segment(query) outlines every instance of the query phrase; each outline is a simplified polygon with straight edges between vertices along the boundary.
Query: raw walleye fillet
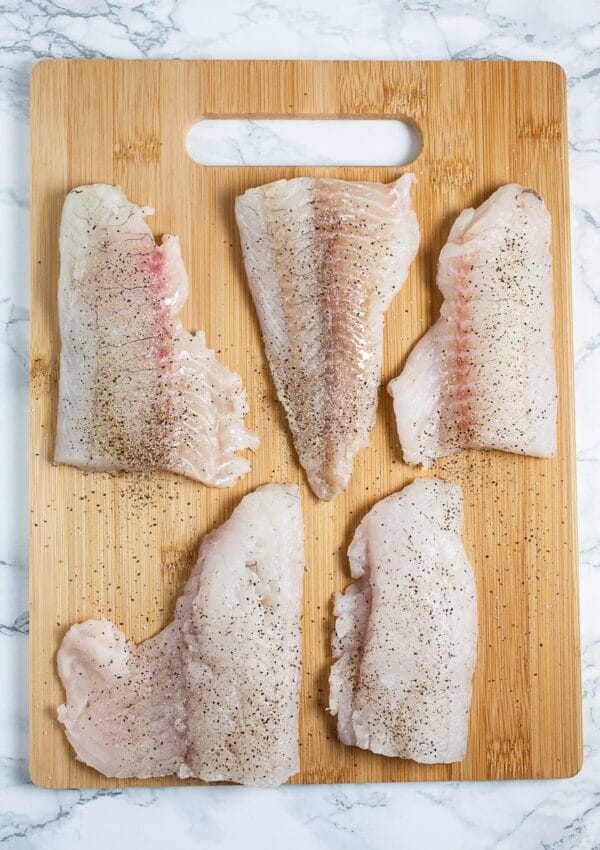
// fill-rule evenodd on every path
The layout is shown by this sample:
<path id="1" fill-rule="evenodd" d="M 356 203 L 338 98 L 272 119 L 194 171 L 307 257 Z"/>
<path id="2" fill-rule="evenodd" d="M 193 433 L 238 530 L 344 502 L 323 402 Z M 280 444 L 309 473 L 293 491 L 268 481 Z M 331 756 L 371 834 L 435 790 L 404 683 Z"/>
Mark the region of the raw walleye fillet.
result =
<path id="1" fill-rule="evenodd" d="M 186 332 L 177 316 L 187 298 L 188 282 L 177 237 L 167 235 L 158 247 L 144 218 L 153 210 L 130 203 L 119 188 L 103 184 L 80 186 L 69 193 L 64 204 L 60 234 L 61 270 L 59 284 L 59 304 L 61 343 L 59 401 L 55 461 L 91 471 L 169 469 L 213 486 L 230 486 L 250 469 L 248 461 L 234 452 L 258 446 L 258 437 L 243 426 L 243 418 L 248 409 L 240 377 L 218 362 L 201 331 L 194 336 Z"/>
<path id="2" fill-rule="evenodd" d="M 444 296 L 440 318 L 415 347 L 399 377 L 389 384 L 405 462 L 430 467 L 437 458 L 465 449 L 494 449 L 543 457 L 556 454 L 556 417 L 557 395 L 552 337 L 553 306 L 551 257 L 549 251 L 551 221 L 542 199 L 532 190 L 513 184 L 501 187 L 477 209 L 465 209 L 454 224 L 439 259 L 437 283 Z"/>
<path id="3" fill-rule="evenodd" d="M 109 777 L 156 777 L 170 774 L 262 786 L 277 786 L 298 771 L 298 721 L 301 653 L 300 632 L 300 608 L 303 574 L 303 526 L 298 488 L 291 485 L 265 485 L 244 498 L 227 522 L 203 539 L 196 566 L 177 605 L 174 621 L 156 636 L 137 646 L 107 620 L 90 620 L 69 629 L 58 652 L 58 670 L 66 692 L 66 704 L 59 707 L 58 716 L 79 759 Z"/>
<path id="4" fill-rule="evenodd" d="M 247 275 L 261 327 L 265 348 L 277 393 L 286 412 L 297 454 L 315 494 L 322 499 L 332 499 L 344 489 L 350 477 L 356 452 L 369 444 L 368 436 L 374 422 L 381 367 L 384 313 L 394 295 L 400 290 L 419 243 L 419 224 L 411 207 L 410 188 L 417 178 L 408 173 L 392 184 L 301 178 L 282 180 L 251 190 L 236 199 L 236 211 Z"/>
<path id="5" fill-rule="evenodd" d="M 338 736 L 344 744 L 357 746 L 387 756 L 407 758 L 423 763 L 452 763 L 465 758 L 473 671 L 476 659 L 477 625 L 476 592 L 473 572 L 462 545 L 462 494 L 458 485 L 435 479 L 420 479 L 376 504 L 359 525 L 348 553 L 352 576 L 358 580 L 334 598 L 335 630 L 332 643 L 335 661 L 330 673 L 330 711 L 338 716 Z"/>

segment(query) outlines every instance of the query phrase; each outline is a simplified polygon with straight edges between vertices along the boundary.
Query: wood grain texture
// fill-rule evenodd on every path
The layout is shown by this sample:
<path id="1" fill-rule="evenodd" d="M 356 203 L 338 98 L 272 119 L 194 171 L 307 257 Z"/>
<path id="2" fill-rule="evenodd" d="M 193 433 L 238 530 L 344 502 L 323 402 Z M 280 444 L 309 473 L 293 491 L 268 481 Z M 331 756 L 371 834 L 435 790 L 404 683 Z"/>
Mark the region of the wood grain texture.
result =
<path id="1" fill-rule="evenodd" d="M 55 668 L 56 649 L 69 625 L 89 617 L 109 617 L 137 642 L 151 636 L 169 621 L 203 534 L 225 520 L 243 495 L 266 481 L 296 481 L 301 487 L 306 528 L 306 569 L 303 628 L 304 663 L 301 711 L 301 770 L 292 783 L 565 777 L 577 772 L 582 758 L 574 443 L 571 300 L 565 82 L 561 68 L 546 62 L 355 62 L 90 61 L 63 60 L 38 63 L 32 74 L 31 286 L 31 776 L 44 788 L 183 784 L 174 778 L 140 782 L 107 779 L 75 760 L 55 716 L 64 695 Z M 467 758 L 461 764 L 425 766 L 344 747 L 336 741 L 334 720 L 326 713 L 332 593 L 350 583 L 346 551 L 357 523 L 376 501 L 424 473 L 402 464 L 386 382 L 397 374 L 412 346 L 437 316 L 441 297 L 434 286 L 437 257 L 455 217 L 466 206 L 477 205 L 500 185 L 514 180 L 541 192 L 551 213 L 559 410 L 558 458 L 542 460 L 497 453 L 468 452 L 440 462 L 430 473 L 461 483 L 465 498 L 465 544 L 478 580 L 480 635 Z M 250 474 L 231 490 L 214 490 L 168 474 L 111 476 L 52 465 L 59 349 L 57 314 L 58 234 L 63 197 L 75 185 L 94 182 L 119 183 L 132 201 L 156 208 L 150 224 L 156 234 L 179 234 L 192 289 L 183 317 L 189 330 L 203 329 L 221 361 L 242 375 L 252 407 L 248 421 L 263 441 Z M 331 504 L 317 501 L 299 467 L 265 361 L 257 323 L 246 284 L 233 212 L 234 197 L 248 188 L 282 177 L 309 175 L 390 181 L 409 169 L 419 177 L 414 198 L 423 238 L 407 284 L 387 312 L 382 385 L 371 448 L 359 452 L 349 488 Z M 318 117 L 386 116 L 411 119 L 423 134 L 422 154 L 407 168 L 200 167 L 187 156 L 184 140 L 188 127 L 203 116 Z"/>

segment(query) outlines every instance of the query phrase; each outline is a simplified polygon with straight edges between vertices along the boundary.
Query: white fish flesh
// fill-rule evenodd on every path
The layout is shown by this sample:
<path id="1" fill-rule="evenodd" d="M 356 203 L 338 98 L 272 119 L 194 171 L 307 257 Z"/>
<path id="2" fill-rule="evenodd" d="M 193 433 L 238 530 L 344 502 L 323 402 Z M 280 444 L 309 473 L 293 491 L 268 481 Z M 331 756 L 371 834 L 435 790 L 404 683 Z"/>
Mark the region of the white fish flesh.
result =
<path id="1" fill-rule="evenodd" d="M 278 785 L 298 771 L 298 722 L 301 654 L 300 615 L 303 575 L 303 529 L 299 491 L 294 485 L 265 485 L 245 497 L 227 522 L 203 539 L 196 566 L 177 605 L 174 621 L 154 637 L 137 646 L 107 620 L 92 620 L 70 627 L 58 652 L 58 670 L 66 692 L 66 703 L 58 708 L 58 716 L 79 759 L 109 777 L 147 777 L 173 775 L 262 786 Z"/>
<path id="2" fill-rule="evenodd" d="M 358 580 L 334 598 L 335 630 L 333 641 L 334 662 L 330 676 L 330 710 L 338 719 L 338 736 L 343 743 L 388 756 L 410 759 L 423 763 L 448 763 L 460 761 L 465 757 L 473 672 L 476 659 L 477 627 L 476 589 L 473 572 L 462 545 L 462 494 L 458 485 L 435 479 L 421 479 L 377 503 L 360 523 L 348 552 L 352 577 Z"/>
<path id="3" fill-rule="evenodd" d="M 166 236 L 158 247 L 144 218 L 153 210 L 132 204 L 118 187 L 98 184 L 78 187 L 70 192 L 64 204 L 60 234 L 59 310 L 61 343 L 59 401 L 55 461 L 89 470 L 171 470 L 213 486 L 230 486 L 250 469 L 248 461 L 234 453 L 258 446 L 258 437 L 243 426 L 243 418 L 248 409 L 240 377 L 218 362 L 201 331 L 193 336 L 184 329 L 178 315 L 187 298 L 188 282 L 177 237 Z"/>
<path id="4" fill-rule="evenodd" d="M 409 198 L 415 175 L 407 174 L 390 184 L 304 178 L 282 180 L 247 191 L 236 200 L 236 212 L 248 280 L 262 331 L 267 358 L 280 402 L 285 409 L 297 454 L 315 494 L 322 499 L 332 499 L 344 489 L 350 477 L 356 452 L 369 444 L 369 433 L 373 425 L 381 370 L 384 311 L 402 286 L 419 243 L 419 226 Z"/>
<path id="5" fill-rule="evenodd" d="M 542 199 L 532 190 L 513 184 L 501 187 L 477 209 L 465 209 L 454 224 L 439 258 L 437 283 L 444 297 L 439 320 L 416 345 L 399 377 L 389 384 L 405 462 L 430 467 L 436 458 L 453 454 L 463 449 L 493 449 L 548 458 L 556 453 L 556 419 L 557 395 L 552 334 L 553 313 L 551 256 L 549 251 L 551 219 Z"/>

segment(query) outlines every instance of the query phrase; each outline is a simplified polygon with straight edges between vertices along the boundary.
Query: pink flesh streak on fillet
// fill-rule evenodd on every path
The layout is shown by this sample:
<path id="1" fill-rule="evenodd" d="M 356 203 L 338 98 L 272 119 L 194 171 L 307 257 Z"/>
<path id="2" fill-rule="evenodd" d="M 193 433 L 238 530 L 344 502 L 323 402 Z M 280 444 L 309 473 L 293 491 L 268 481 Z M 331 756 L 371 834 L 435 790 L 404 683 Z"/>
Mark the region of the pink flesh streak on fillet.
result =
<path id="1" fill-rule="evenodd" d="M 463 518 L 460 486 L 436 479 L 421 479 L 377 503 L 360 523 L 348 552 L 354 583 L 334 597 L 335 630 L 332 643 L 335 661 L 330 672 L 330 710 L 338 719 L 338 735 L 342 743 L 392 757 L 412 759 L 422 763 L 449 763 L 462 760 L 466 753 L 468 721 L 477 648 L 477 611 L 474 575 L 461 542 Z"/>
<path id="2" fill-rule="evenodd" d="M 251 467 L 246 459 L 235 454 L 239 450 L 258 448 L 258 437 L 244 427 L 243 418 L 248 409 L 240 377 L 218 362 L 199 331 L 194 337 L 185 330 L 177 316 L 187 298 L 188 282 L 177 237 L 167 235 L 157 247 L 144 217 L 153 211 L 130 203 L 118 187 L 98 184 L 78 187 L 70 192 L 64 204 L 60 234 L 61 266 L 59 286 L 59 311 L 62 348 L 55 461 L 91 471 L 129 470 L 146 471 L 158 468 L 179 473 L 213 486 L 230 486 Z"/>
<path id="3" fill-rule="evenodd" d="M 262 786 L 280 785 L 298 770 L 298 719 L 301 663 L 300 612 L 304 564 L 302 515 L 298 490 L 295 486 L 269 484 L 244 497 L 227 522 L 203 539 L 196 566 L 177 605 L 174 621 L 154 637 L 137 646 L 107 620 L 92 620 L 70 627 L 58 652 L 58 671 L 66 691 L 66 703 L 58 708 L 58 716 L 79 759 L 109 777 L 152 777 L 173 775 Z"/>
<path id="4" fill-rule="evenodd" d="M 552 335 L 553 308 L 551 255 L 549 251 L 551 219 L 541 198 L 534 191 L 512 184 L 501 187 L 476 210 L 467 209 L 457 218 L 439 258 L 437 282 L 444 296 L 440 318 L 413 349 L 401 374 L 389 384 L 405 462 L 430 467 L 436 459 L 466 449 L 493 449 L 548 458 L 556 453 L 556 418 L 557 396 Z"/>
<path id="5" fill-rule="evenodd" d="M 403 284 L 419 243 L 419 227 L 409 196 L 415 175 L 407 174 L 390 184 L 302 178 L 280 181 L 249 190 L 236 200 L 236 213 L 248 281 L 260 323 L 268 361 L 280 402 L 285 410 L 299 460 L 317 497 L 330 500 L 347 487 L 357 450 L 369 445 L 369 433 L 374 423 L 382 355 L 384 312 Z"/>

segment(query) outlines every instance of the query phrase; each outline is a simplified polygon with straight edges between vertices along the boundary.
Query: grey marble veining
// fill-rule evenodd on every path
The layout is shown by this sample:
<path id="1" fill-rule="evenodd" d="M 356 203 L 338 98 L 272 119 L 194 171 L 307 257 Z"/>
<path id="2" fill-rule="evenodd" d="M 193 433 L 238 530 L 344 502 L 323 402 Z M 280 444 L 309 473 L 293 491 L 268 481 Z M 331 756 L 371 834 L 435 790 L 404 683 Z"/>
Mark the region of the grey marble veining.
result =
<path id="1" fill-rule="evenodd" d="M 257 0 L 224 0 L 215 4 L 188 0 L 130 0 L 126 2 L 5 0 L 0 21 L 0 229 L 3 237 L 0 265 L 0 454 L 4 497 L 0 514 L 0 846 L 17 850 L 165 848 L 325 850 L 492 850 L 598 850 L 600 843 L 600 506 L 597 483 L 600 478 L 600 277 L 596 271 L 600 250 L 600 13 L 596 1 L 514 0 L 408 0 Z M 585 761 L 579 776 L 566 781 L 401 785 L 290 787 L 269 791 L 234 788 L 73 791 L 43 791 L 29 784 L 27 768 L 27 562 L 28 182 L 28 76 L 34 62 L 45 57 L 199 58 L 546 59 L 562 63 L 568 76 L 576 366 Z"/>

